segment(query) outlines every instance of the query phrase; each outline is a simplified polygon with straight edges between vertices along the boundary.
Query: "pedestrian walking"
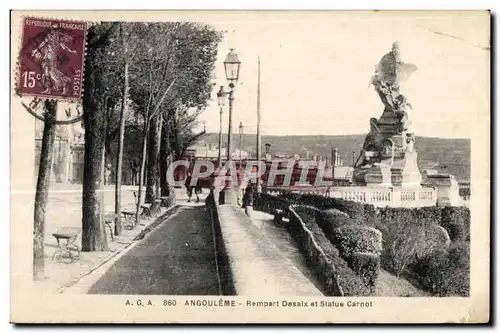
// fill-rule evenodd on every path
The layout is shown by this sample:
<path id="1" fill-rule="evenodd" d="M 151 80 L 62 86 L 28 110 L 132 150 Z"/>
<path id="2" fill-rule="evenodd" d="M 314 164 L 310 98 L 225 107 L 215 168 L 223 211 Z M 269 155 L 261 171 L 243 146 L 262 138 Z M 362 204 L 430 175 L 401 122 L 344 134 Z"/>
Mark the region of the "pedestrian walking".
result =
<path id="1" fill-rule="evenodd" d="M 190 171 L 189 173 L 188 171 L 185 183 L 185 185 L 188 197 L 188 201 L 186 202 L 190 203 L 191 201 L 192 194 L 193 190 L 193 188 L 191 185 L 191 181 L 192 179 Z"/>
<path id="2" fill-rule="evenodd" d="M 251 217 L 251 216 L 253 209 L 253 185 L 250 181 L 245 188 L 245 193 L 243 197 L 243 207 L 247 216 Z"/>
<path id="3" fill-rule="evenodd" d="M 195 187 L 196 203 L 199 203 L 200 201 L 199 195 L 202 193 L 202 188 L 201 183 L 200 185 L 198 181 L 197 184 L 196 183 Z"/>

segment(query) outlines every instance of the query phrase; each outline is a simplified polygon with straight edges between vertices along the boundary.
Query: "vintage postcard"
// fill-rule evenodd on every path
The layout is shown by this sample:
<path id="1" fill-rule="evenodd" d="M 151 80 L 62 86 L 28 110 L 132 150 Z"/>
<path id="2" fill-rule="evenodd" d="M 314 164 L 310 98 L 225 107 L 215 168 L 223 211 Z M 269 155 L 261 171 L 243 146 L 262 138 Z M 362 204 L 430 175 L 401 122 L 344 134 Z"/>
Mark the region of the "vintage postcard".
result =
<path id="1" fill-rule="evenodd" d="M 11 323 L 488 323 L 490 316 L 490 12 L 484 11 L 11 11 Z"/>

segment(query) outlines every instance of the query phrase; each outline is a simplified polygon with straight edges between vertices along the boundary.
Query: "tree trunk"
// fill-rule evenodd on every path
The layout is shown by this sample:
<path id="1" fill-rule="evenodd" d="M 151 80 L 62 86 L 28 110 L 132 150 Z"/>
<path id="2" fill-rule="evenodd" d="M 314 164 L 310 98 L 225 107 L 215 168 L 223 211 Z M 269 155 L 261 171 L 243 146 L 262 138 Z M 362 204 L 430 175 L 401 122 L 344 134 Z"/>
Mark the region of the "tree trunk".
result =
<path id="1" fill-rule="evenodd" d="M 160 165 L 161 154 L 160 156 L 161 150 L 161 143 L 163 118 L 160 114 L 158 121 L 156 135 L 156 164 L 155 185 L 155 193 L 156 197 L 160 197 L 161 195 L 160 186 Z"/>
<path id="2" fill-rule="evenodd" d="M 105 197 L 104 199 L 106 180 L 106 149 L 102 149 L 101 160 L 101 172 L 100 176 L 101 180 L 100 185 L 100 208 L 101 212 L 100 217 L 100 226 L 106 226 L 105 225 Z M 106 229 L 107 228 L 103 227 L 102 230 L 104 233 L 104 239 L 108 239 L 106 237 Z M 104 128 L 106 128 L 107 124 L 106 120 Z M 104 135 L 104 140 L 106 140 L 106 138 Z M 105 131 L 104 134 L 105 136 Z"/>
<path id="3" fill-rule="evenodd" d="M 108 247 L 103 224 L 101 220 L 101 197 L 100 193 L 103 167 L 102 156 L 104 148 L 105 112 L 104 108 L 92 99 L 92 96 L 88 96 L 84 101 L 85 139 L 84 166 L 83 189 L 82 212 L 82 251 L 107 251 Z"/>
<path id="4" fill-rule="evenodd" d="M 155 191 L 158 172 L 158 153 L 159 141 L 157 136 L 158 134 L 158 126 L 159 118 L 158 114 L 153 117 L 151 122 L 148 137 L 148 148 L 147 152 L 148 156 L 147 167 L 147 182 L 145 202 L 154 204 L 156 198 Z"/>
<path id="5" fill-rule="evenodd" d="M 120 126 L 119 133 L 118 150 L 116 166 L 115 203 L 115 213 L 117 217 L 115 221 L 115 228 L 114 232 L 116 236 L 120 236 L 122 228 L 121 223 L 121 193 L 122 173 L 123 151 L 124 138 L 125 122 L 125 115 L 127 106 L 128 94 L 128 62 L 126 59 L 124 69 L 124 84 L 122 102 L 120 113 Z"/>
<path id="6" fill-rule="evenodd" d="M 104 225 L 101 218 L 101 195 L 100 191 L 102 180 L 102 155 L 105 141 L 107 110 L 104 101 L 104 88 L 106 84 L 102 81 L 108 73 L 106 66 L 102 67 L 98 62 L 100 49 L 109 38 L 108 29 L 104 34 L 99 28 L 103 26 L 95 25 L 87 31 L 87 40 L 92 43 L 87 49 L 87 55 L 85 59 L 85 65 L 86 71 L 85 75 L 83 100 L 82 101 L 85 131 L 85 141 L 82 210 L 82 251 L 88 252 L 93 251 L 108 251 L 108 245 Z M 98 72 L 96 68 L 103 69 Z"/>
<path id="7" fill-rule="evenodd" d="M 135 222 L 136 225 L 140 224 L 139 223 L 139 217 L 140 219 L 139 213 L 141 205 L 142 194 L 143 176 L 145 167 L 146 159 L 147 146 L 148 130 L 148 121 L 146 120 L 144 124 L 143 141 L 143 145 L 141 155 L 141 163 L 139 173 L 139 181 L 137 199 Z"/>
<path id="8" fill-rule="evenodd" d="M 167 181 L 167 174 L 169 163 L 169 158 L 170 152 L 169 143 L 168 122 L 163 122 L 162 126 L 163 128 L 161 135 L 160 160 L 160 188 L 161 196 L 170 196 L 170 189 L 169 185 Z"/>
<path id="9" fill-rule="evenodd" d="M 160 196 L 159 189 L 160 191 L 160 180 L 159 161 L 161 141 L 161 136 L 162 116 L 158 113 L 152 120 L 150 129 L 149 134 L 148 153 L 147 170 L 147 181 L 146 198 L 146 202 L 151 203 L 155 206 L 155 199 Z M 157 208 L 154 206 L 153 210 Z"/>
<path id="10" fill-rule="evenodd" d="M 45 117 L 44 128 L 40 158 L 34 212 L 34 227 L 33 250 L 33 280 L 43 280 L 45 276 L 44 271 L 44 235 L 45 213 L 48 200 L 48 193 L 52 168 L 53 149 L 55 137 L 56 126 L 55 122 L 57 114 L 57 101 L 51 100 L 45 100 Z"/>

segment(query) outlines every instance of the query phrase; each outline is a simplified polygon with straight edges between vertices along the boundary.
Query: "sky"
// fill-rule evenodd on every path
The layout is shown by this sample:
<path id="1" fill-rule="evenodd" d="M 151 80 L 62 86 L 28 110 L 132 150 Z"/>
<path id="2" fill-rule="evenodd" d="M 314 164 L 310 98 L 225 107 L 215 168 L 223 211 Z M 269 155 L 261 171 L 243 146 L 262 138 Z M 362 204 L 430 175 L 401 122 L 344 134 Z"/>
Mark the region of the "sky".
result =
<path id="1" fill-rule="evenodd" d="M 462 12 L 458 13 L 430 12 L 413 13 L 341 12 L 311 12 L 307 13 L 289 12 L 271 12 L 255 13 L 249 12 L 236 15 L 216 15 L 205 22 L 226 33 L 220 46 L 215 71 L 215 85 L 210 104 L 201 117 L 209 132 L 219 132 L 219 110 L 216 94 L 220 85 L 226 85 L 223 62 L 230 48 L 235 48 L 242 63 L 239 81 L 236 88 L 233 116 L 233 132 L 237 133 L 239 123 L 243 122 L 245 134 L 255 133 L 257 120 L 257 58 L 261 58 L 261 134 L 266 135 L 332 135 L 361 134 L 369 131 L 369 117 L 380 117 L 384 107 L 369 81 L 375 66 L 383 55 L 390 51 L 393 41 L 399 41 L 403 61 L 415 64 L 418 68 L 402 86 L 401 91 L 412 105 L 410 130 L 419 136 L 454 138 L 470 138 L 477 117 L 489 117 L 489 18 L 486 12 Z M 226 103 L 223 121 L 223 132 L 227 134 L 228 108 Z"/>

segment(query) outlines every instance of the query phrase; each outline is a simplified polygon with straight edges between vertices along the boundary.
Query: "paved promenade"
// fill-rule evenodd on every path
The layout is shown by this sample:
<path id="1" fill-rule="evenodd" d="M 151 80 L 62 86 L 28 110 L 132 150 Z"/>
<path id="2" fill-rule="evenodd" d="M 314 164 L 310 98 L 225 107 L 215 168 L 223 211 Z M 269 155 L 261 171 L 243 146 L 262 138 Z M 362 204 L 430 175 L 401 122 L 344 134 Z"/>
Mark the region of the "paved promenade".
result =
<path id="1" fill-rule="evenodd" d="M 212 229 L 209 212 L 205 210 L 204 206 L 192 206 L 182 206 L 179 211 L 156 228 L 151 235 L 135 246 L 112 265 L 109 269 L 94 285 L 89 291 L 90 294 L 132 294 L 177 295 L 218 295 L 218 285 Z"/>

